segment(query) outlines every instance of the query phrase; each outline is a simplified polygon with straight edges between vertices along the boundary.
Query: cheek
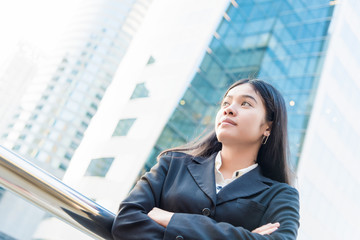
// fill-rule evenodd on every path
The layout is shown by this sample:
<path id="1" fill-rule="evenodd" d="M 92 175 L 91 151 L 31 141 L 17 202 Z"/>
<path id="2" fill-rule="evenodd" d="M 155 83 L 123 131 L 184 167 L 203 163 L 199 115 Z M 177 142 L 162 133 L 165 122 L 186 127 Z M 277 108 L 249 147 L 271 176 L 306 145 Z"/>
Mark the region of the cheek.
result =
<path id="1" fill-rule="evenodd" d="M 255 113 L 254 113 L 242 116 L 241 117 L 240 121 L 242 124 L 244 132 L 245 131 L 250 131 L 252 132 L 256 130 L 259 130 L 261 126 L 262 122 L 261 116 Z"/>
<path id="2" fill-rule="evenodd" d="M 221 110 L 219 110 L 216 115 L 215 122 L 215 127 L 216 129 L 217 125 L 219 122 L 222 115 L 221 112 Z"/>

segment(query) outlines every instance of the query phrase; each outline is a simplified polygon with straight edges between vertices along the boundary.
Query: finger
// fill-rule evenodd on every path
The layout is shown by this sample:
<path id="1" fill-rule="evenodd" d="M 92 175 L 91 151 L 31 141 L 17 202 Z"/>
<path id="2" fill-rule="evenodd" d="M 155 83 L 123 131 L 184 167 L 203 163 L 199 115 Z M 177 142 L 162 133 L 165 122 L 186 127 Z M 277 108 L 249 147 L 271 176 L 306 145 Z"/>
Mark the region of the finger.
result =
<path id="1" fill-rule="evenodd" d="M 270 234 L 277 230 L 279 226 L 278 224 L 271 224 L 273 225 L 268 225 L 267 228 L 263 228 L 262 230 L 259 230 L 255 232 L 262 235 L 269 234 Z"/>
<path id="2" fill-rule="evenodd" d="M 273 225 L 272 223 L 267 223 L 269 224 L 263 225 L 260 227 L 255 229 L 254 231 L 262 231 L 267 229 Z"/>
<path id="3" fill-rule="evenodd" d="M 279 228 L 277 227 L 272 227 L 274 228 L 270 228 L 266 230 L 259 232 L 259 234 L 263 235 L 270 234 L 277 230 Z"/>
<path id="4" fill-rule="evenodd" d="M 255 229 L 256 230 L 251 231 L 253 232 L 260 233 L 258 232 L 266 231 L 266 230 L 274 227 L 278 227 L 281 225 L 277 222 L 275 223 L 269 223 L 260 227 Z"/>

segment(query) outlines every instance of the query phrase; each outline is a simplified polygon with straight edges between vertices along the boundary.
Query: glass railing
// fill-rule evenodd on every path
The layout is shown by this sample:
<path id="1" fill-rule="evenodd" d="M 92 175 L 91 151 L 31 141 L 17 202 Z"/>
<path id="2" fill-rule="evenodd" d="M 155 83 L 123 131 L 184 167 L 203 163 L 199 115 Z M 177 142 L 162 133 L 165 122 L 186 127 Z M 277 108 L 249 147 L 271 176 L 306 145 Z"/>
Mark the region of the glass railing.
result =
<path id="1" fill-rule="evenodd" d="M 115 214 L 104 208 L 68 186 L 61 181 L 10 150 L 0 146 L 0 184 L 16 194 L 48 212 L 53 214 L 62 220 L 92 237 L 96 239 L 113 239 L 111 235 L 111 229 Z"/>

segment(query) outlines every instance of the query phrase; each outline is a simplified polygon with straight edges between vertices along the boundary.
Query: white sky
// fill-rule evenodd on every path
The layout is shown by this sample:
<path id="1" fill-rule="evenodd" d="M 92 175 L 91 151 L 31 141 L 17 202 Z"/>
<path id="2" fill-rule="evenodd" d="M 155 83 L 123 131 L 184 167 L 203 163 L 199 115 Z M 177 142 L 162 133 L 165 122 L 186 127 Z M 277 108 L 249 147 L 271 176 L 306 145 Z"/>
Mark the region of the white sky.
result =
<path id="1" fill-rule="evenodd" d="M 69 24 L 77 10 L 80 6 L 81 0 L 26 0 L 12 0 L 8 1 L 0 1 L 0 64 L 3 64 L 5 60 L 12 55 L 19 41 L 23 41 L 29 43 L 38 47 L 45 52 L 49 51 L 49 49 L 56 48 L 57 40 L 61 35 Z"/>

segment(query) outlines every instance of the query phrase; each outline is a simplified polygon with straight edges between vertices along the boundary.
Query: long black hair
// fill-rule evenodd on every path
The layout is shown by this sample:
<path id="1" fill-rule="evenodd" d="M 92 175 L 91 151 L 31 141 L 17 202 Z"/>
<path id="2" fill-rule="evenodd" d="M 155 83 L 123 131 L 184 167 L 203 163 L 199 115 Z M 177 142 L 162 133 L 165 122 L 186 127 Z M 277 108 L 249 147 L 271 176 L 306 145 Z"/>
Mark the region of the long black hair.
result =
<path id="1" fill-rule="evenodd" d="M 229 91 L 235 87 L 247 83 L 251 84 L 256 92 L 256 93 L 260 95 L 265 106 L 266 114 L 266 121 L 272 122 L 271 129 L 271 133 L 266 143 L 261 145 L 257 157 L 257 162 L 261 168 L 264 176 L 280 182 L 291 184 L 293 176 L 293 174 L 289 166 L 289 153 L 287 127 L 287 115 L 285 101 L 279 91 L 270 84 L 258 79 L 241 79 L 232 84 L 225 93 L 224 97 L 226 97 Z M 208 157 L 214 153 L 219 151 L 222 149 L 222 145 L 218 140 L 214 129 L 201 138 L 201 136 L 188 144 L 178 147 L 168 149 L 160 153 L 159 157 L 168 152 L 175 151 L 185 152 L 194 156 Z"/>

